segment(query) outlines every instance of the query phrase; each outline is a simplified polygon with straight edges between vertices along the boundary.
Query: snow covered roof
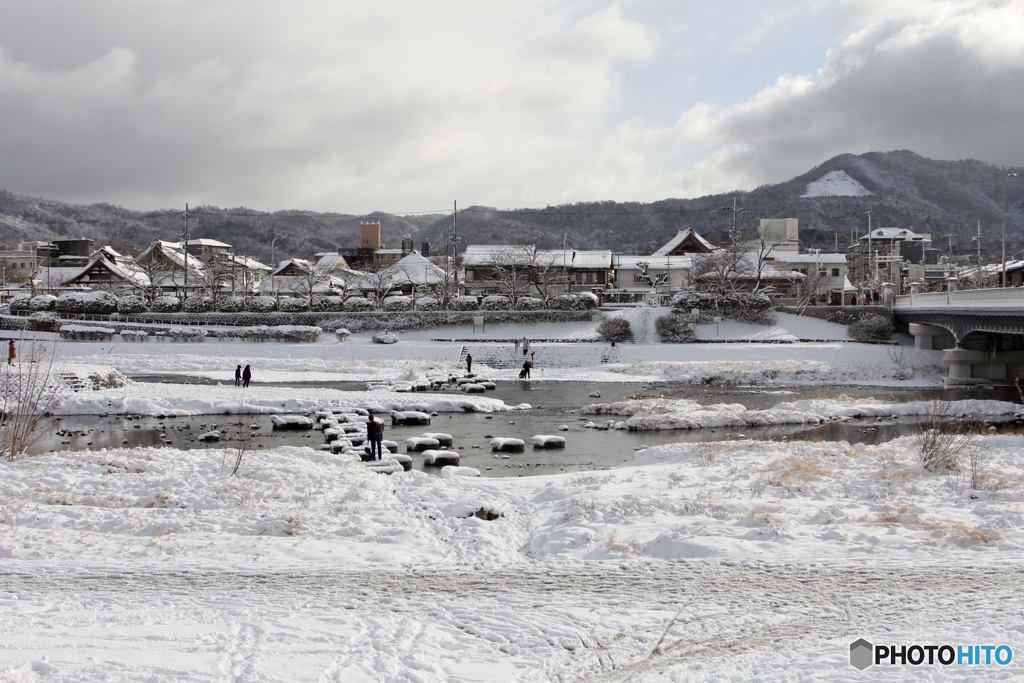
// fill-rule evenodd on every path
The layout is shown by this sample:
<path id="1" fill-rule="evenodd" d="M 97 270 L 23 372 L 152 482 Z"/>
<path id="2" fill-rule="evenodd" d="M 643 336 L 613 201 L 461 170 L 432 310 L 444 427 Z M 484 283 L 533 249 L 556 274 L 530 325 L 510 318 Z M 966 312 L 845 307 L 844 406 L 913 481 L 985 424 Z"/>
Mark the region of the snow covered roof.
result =
<path id="1" fill-rule="evenodd" d="M 606 269 L 612 267 L 612 251 L 606 250 L 538 249 L 532 245 L 468 245 L 463 257 L 463 267 L 489 266 L 498 263 L 507 263 L 514 262 L 524 265 L 535 264 L 541 266 L 554 265 L 559 267 L 564 264 L 567 269 Z"/>
<path id="2" fill-rule="evenodd" d="M 925 236 L 906 229 L 895 227 L 874 228 L 870 233 L 870 239 L 867 234 L 859 238 L 863 242 L 873 239 L 902 240 L 924 240 Z"/>
<path id="3" fill-rule="evenodd" d="M 692 259 L 690 254 L 673 256 L 662 256 L 655 258 L 649 255 L 615 255 L 613 259 L 613 268 L 620 270 L 641 270 L 640 263 L 647 263 L 650 270 L 687 270 L 692 267 Z"/>
<path id="4" fill-rule="evenodd" d="M 230 249 L 231 245 L 216 240 L 205 238 L 200 238 L 196 239 L 190 239 L 185 242 L 186 246 L 197 246 L 212 247 Z"/>
<path id="5" fill-rule="evenodd" d="M 664 256 L 676 252 L 676 255 L 682 255 L 678 253 L 681 249 L 687 252 L 709 252 L 718 249 L 690 227 L 678 232 L 670 241 L 651 254 L 654 256 Z"/>
<path id="6" fill-rule="evenodd" d="M 796 253 L 781 251 L 773 251 L 772 254 L 777 264 L 811 264 L 815 263 L 824 264 L 845 264 L 847 259 L 845 254 L 839 253 L 828 253 L 814 254 Z"/>

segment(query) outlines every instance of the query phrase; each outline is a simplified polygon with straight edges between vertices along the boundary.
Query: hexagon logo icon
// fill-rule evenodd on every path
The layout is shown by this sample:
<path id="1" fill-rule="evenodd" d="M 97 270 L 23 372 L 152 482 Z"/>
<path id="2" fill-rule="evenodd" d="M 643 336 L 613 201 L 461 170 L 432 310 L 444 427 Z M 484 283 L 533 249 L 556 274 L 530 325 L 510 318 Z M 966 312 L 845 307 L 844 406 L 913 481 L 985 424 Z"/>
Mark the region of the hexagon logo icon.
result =
<path id="1" fill-rule="evenodd" d="M 859 670 L 863 670 L 872 665 L 873 661 L 873 645 L 865 639 L 861 638 L 850 644 L 850 664 Z"/>

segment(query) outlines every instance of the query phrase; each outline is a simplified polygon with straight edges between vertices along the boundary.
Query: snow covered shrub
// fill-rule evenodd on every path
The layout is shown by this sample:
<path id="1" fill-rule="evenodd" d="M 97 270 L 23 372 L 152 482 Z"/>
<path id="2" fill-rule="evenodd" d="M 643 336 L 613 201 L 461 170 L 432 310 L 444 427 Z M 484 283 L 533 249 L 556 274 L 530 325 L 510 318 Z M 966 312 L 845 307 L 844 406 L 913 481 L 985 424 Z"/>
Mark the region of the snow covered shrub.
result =
<path id="1" fill-rule="evenodd" d="M 879 315 L 872 314 L 863 316 L 860 320 L 848 326 L 848 332 L 851 338 L 859 342 L 887 341 L 890 340 L 893 333 L 893 324 L 891 320 Z"/>
<path id="2" fill-rule="evenodd" d="M 693 324 L 680 315 L 674 314 L 669 314 L 657 318 L 655 321 L 655 328 L 660 340 L 664 343 L 686 343 L 692 341 L 695 337 L 695 330 Z"/>
<path id="3" fill-rule="evenodd" d="M 583 292 L 578 295 L 576 308 L 582 310 L 596 310 L 599 306 L 600 302 L 598 297 L 594 294 L 590 292 Z"/>
<path id="4" fill-rule="evenodd" d="M 172 296 L 160 296 L 153 300 L 151 307 L 152 312 L 163 313 L 178 312 L 181 308 L 181 304 L 180 300 Z"/>
<path id="5" fill-rule="evenodd" d="M 727 312 L 728 317 L 737 321 L 758 325 L 769 326 L 777 324 L 778 320 L 778 316 L 775 311 L 769 310 L 734 309 Z"/>
<path id="6" fill-rule="evenodd" d="M 673 296 L 671 303 L 671 307 L 685 313 L 690 313 L 694 308 L 703 311 L 716 310 L 720 308 L 720 298 L 714 294 L 706 292 L 690 291 L 683 291 Z"/>
<path id="7" fill-rule="evenodd" d="M 22 312 L 27 312 L 31 310 L 30 304 L 32 297 L 28 295 L 17 295 L 10 300 L 9 307 L 11 313 Z"/>
<path id="8" fill-rule="evenodd" d="M 91 326 L 73 325 L 72 324 L 60 326 L 60 335 L 62 339 L 78 341 L 103 341 L 110 340 L 115 333 L 114 329 L 102 327 Z"/>
<path id="9" fill-rule="evenodd" d="M 632 331 L 629 321 L 624 318 L 616 317 L 604 317 L 598 325 L 597 332 L 600 338 L 606 341 L 613 342 L 622 342 L 632 338 Z"/>
<path id="10" fill-rule="evenodd" d="M 517 300 L 515 310 L 541 310 L 545 303 L 540 299 L 535 297 L 522 297 Z"/>
<path id="11" fill-rule="evenodd" d="M 136 314 L 144 312 L 148 310 L 147 302 L 143 296 L 139 295 L 127 295 L 120 298 L 118 302 L 118 313 L 125 314 Z"/>
<path id="12" fill-rule="evenodd" d="M 840 311 L 829 312 L 826 316 L 826 321 L 829 322 L 846 326 L 850 325 L 857 321 L 858 316 L 848 311 Z"/>
<path id="13" fill-rule="evenodd" d="M 410 310 L 413 301 L 407 296 L 393 296 L 385 299 L 382 305 L 382 310 L 390 312 L 397 312 Z"/>
<path id="14" fill-rule="evenodd" d="M 305 297 L 286 297 L 279 300 L 279 310 L 283 312 L 304 312 L 309 310 L 308 301 Z"/>
<path id="15" fill-rule="evenodd" d="M 182 303 L 182 311 L 189 313 L 204 313 L 211 312 L 213 308 L 213 303 L 210 297 L 203 295 L 194 295 L 185 299 Z"/>
<path id="16" fill-rule="evenodd" d="M 263 313 L 275 311 L 277 307 L 277 303 L 275 298 L 271 296 L 257 296 L 252 298 L 251 298 L 248 304 L 248 309 L 250 312 Z"/>
<path id="17" fill-rule="evenodd" d="M 373 311 L 375 308 L 373 303 L 370 299 L 362 297 L 348 299 L 345 303 L 345 310 L 349 312 L 364 312 Z"/>
<path id="18" fill-rule="evenodd" d="M 123 341 L 136 342 L 143 342 L 147 340 L 149 336 L 148 332 L 143 330 L 124 329 L 119 333 Z"/>
<path id="19" fill-rule="evenodd" d="M 441 302 L 437 299 L 433 297 L 420 297 L 415 300 L 414 305 L 414 309 L 422 311 L 437 311 L 441 309 Z"/>
<path id="20" fill-rule="evenodd" d="M 466 311 L 477 310 L 479 306 L 477 298 L 474 296 L 462 295 L 453 298 L 450 305 L 451 310 L 460 311 Z"/>
<path id="21" fill-rule="evenodd" d="M 311 310 L 315 312 L 340 312 L 344 310 L 345 301 L 343 297 L 337 296 L 318 296 L 313 299 Z"/>
<path id="22" fill-rule="evenodd" d="M 374 343 L 383 344 L 393 344 L 398 342 L 399 338 L 396 334 L 386 331 L 382 332 L 379 332 L 373 335 L 372 340 Z"/>
<path id="23" fill-rule="evenodd" d="M 59 315 L 55 312 L 51 311 L 39 311 L 31 314 L 28 319 L 29 321 L 28 329 L 34 331 L 40 331 L 55 332 L 59 331 L 60 323 Z"/>
<path id="24" fill-rule="evenodd" d="M 500 295 L 491 295 L 484 297 L 480 304 L 480 308 L 484 310 L 508 310 L 512 308 L 508 297 Z"/>
<path id="25" fill-rule="evenodd" d="M 55 309 L 56 297 L 52 295 L 44 295 L 32 296 L 29 302 L 29 309 L 32 311 L 51 311 Z"/>
<path id="26" fill-rule="evenodd" d="M 199 328 L 175 327 L 170 327 L 162 334 L 174 341 L 201 342 L 205 340 L 205 331 Z"/>
<path id="27" fill-rule="evenodd" d="M 557 310 L 573 310 L 577 308 L 579 304 L 579 300 L 577 296 L 573 294 L 561 294 L 554 297 L 550 300 L 550 308 Z"/>
<path id="28" fill-rule="evenodd" d="M 281 341 L 301 343 L 315 343 L 322 332 L 321 327 L 311 326 L 285 325 L 275 326 L 270 328 L 270 336 Z"/>
<path id="29" fill-rule="evenodd" d="M 338 342 L 342 342 L 346 341 L 349 336 L 351 336 L 351 332 L 345 328 L 339 328 L 334 331 Z"/>
<path id="30" fill-rule="evenodd" d="M 60 295 L 55 303 L 55 307 L 58 312 L 71 314 L 80 313 L 102 315 L 107 315 L 117 311 L 118 298 L 110 292 L 102 291 L 95 291 L 91 292 L 71 292 Z"/>
<path id="31" fill-rule="evenodd" d="M 217 308 L 218 312 L 237 313 L 245 310 L 245 300 L 241 297 L 234 296 L 232 297 L 225 297 L 219 300 Z"/>

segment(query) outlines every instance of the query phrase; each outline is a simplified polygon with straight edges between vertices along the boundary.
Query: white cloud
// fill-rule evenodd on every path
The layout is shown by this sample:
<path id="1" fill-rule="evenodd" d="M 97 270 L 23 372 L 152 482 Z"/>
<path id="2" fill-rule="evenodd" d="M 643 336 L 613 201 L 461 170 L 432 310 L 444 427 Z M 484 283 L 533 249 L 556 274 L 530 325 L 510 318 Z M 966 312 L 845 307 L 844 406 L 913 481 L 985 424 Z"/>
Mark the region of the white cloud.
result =
<path id="1" fill-rule="evenodd" d="M 716 98 L 692 92 L 673 126 L 657 126 L 623 98 L 623 74 L 657 66 L 660 50 L 678 55 L 680 47 L 666 42 L 681 20 L 643 25 L 630 12 L 645 0 L 624 0 L 622 7 L 597 0 L 522 0 L 513 4 L 450 0 L 436 3 L 314 0 L 223 2 L 152 0 L 143 7 L 123 2 L 53 0 L 43 3 L 7 3 L 0 42 L 0 188 L 73 201 L 109 201 L 142 208 L 196 204 L 352 211 L 444 209 L 452 202 L 530 207 L 593 199 L 646 200 L 723 191 L 786 179 L 840 152 L 906 148 L 941 158 L 975 157 L 1014 164 L 1024 157 L 1019 130 L 1024 56 L 1024 0 L 943 2 L 847 2 L 851 36 L 806 72 L 780 76 L 773 85 L 728 108 L 710 104 Z M 673 102 L 686 74 L 650 71 L 644 80 Z M 671 64 L 677 69 L 705 69 L 715 55 L 703 51 Z M 764 20 L 781 32 L 793 15 L 765 7 Z M 808 12 L 825 6 L 805 0 Z"/>

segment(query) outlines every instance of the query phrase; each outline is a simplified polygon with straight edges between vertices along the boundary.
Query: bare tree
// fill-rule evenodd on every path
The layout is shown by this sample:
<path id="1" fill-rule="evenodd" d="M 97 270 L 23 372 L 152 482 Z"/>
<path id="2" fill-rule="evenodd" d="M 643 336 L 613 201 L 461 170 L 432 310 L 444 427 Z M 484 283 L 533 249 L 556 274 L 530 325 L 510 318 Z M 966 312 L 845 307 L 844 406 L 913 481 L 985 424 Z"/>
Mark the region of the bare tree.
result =
<path id="1" fill-rule="evenodd" d="M 743 244 L 733 244 L 706 254 L 697 254 L 692 257 L 691 279 L 698 287 L 707 291 L 725 294 L 737 292 L 740 280 L 755 278 L 755 265 L 753 260 L 748 257 L 748 251 Z"/>
<path id="2" fill-rule="evenodd" d="M 560 292 L 566 283 L 564 270 L 553 254 L 538 249 L 534 246 L 512 245 L 494 252 L 491 273 L 491 280 L 496 291 L 510 300 L 511 305 L 515 307 L 519 298 L 534 293 L 546 301 L 555 294 Z"/>
<path id="3" fill-rule="evenodd" d="M 195 285 L 209 296 L 213 310 L 218 310 L 225 295 L 225 290 L 230 291 L 230 287 L 233 280 L 233 270 L 232 265 L 228 260 L 221 258 L 214 258 L 203 264 L 202 269 L 191 270 L 190 274 L 194 279 Z"/>
<path id="4" fill-rule="evenodd" d="M 314 297 L 318 294 L 325 295 L 332 293 L 335 289 L 331 286 L 334 279 L 327 269 L 318 265 L 312 265 L 309 269 L 291 277 L 293 282 L 293 288 L 296 294 L 306 298 L 308 308 L 312 310 Z"/>
<path id="5" fill-rule="evenodd" d="M 10 461 L 30 453 L 46 432 L 47 418 L 59 398 L 59 390 L 53 375 L 56 347 L 54 343 L 48 343 L 33 339 L 20 340 L 19 358 L 13 362 L 8 362 L 0 376 L 0 398 L 2 410 L 0 417 L 0 456 Z"/>
<path id="6" fill-rule="evenodd" d="M 815 266 L 809 269 L 807 274 L 801 277 L 797 283 L 797 302 L 798 314 L 802 315 L 808 306 L 816 302 L 819 296 L 828 293 L 831 283 L 831 279 L 828 275 L 826 270 L 815 264 Z"/>

